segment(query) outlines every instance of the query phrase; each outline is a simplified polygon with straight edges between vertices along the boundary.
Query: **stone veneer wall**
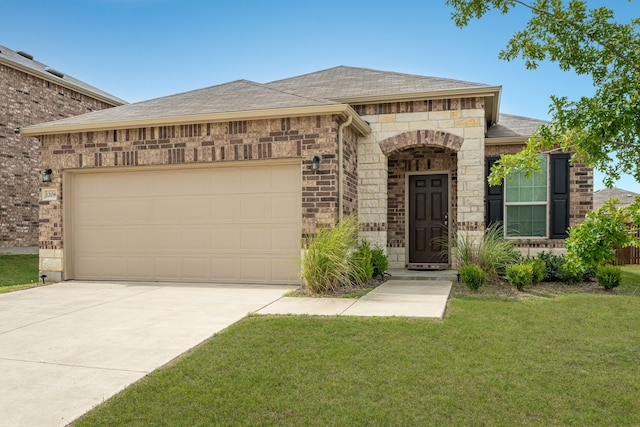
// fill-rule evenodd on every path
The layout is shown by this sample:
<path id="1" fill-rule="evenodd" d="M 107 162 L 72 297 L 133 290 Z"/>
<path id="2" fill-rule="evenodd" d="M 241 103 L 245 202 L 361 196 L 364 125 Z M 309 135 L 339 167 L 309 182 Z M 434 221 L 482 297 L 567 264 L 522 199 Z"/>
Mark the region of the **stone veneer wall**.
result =
<path id="1" fill-rule="evenodd" d="M 582 222 L 587 212 L 593 209 L 593 169 L 588 167 L 583 163 L 578 162 L 571 165 L 569 174 L 570 196 L 569 226 L 576 226 Z M 517 239 L 516 245 L 523 254 L 534 256 L 540 252 L 564 253 L 564 239 L 548 239 L 532 238 L 530 239 Z M 485 148 L 487 157 L 495 157 L 501 154 L 514 154 L 524 148 L 524 145 L 490 145 Z"/>
<path id="2" fill-rule="evenodd" d="M 335 223 L 337 216 L 337 193 L 336 188 L 337 156 L 337 118 L 332 116 L 309 117 L 154 127 L 45 136 L 41 138 L 41 165 L 53 169 L 52 182 L 45 187 L 58 189 L 58 200 L 40 202 L 40 269 L 49 275 L 48 280 L 60 280 L 64 264 L 63 219 L 64 189 L 62 185 L 62 171 L 69 169 L 104 168 L 155 165 L 167 165 L 296 158 L 301 158 L 302 192 L 302 234 L 315 232 L 317 224 Z M 323 158 L 319 172 L 311 171 L 311 160 L 314 155 L 319 155 Z"/>
<path id="3" fill-rule="evenodd" d="M 15 134 L 14 129 L 106 108 L 113 106 L 19 70 L 0 64 L 0 180 L 2 184 L 0 188 L 0 247 L 19 247 L 36 246 L 38 242 L 38 206 L 40 173 L 38 166 L 38 143 L 37 139 Z"/>
<path id="4" fill-rule="evenodd" d="M 413 149 L 403 150 L 392 154 L 388 161 L 388 205 L 387 218 L 388 222 L 387 241 L 387 248 L 406 248 L 406 178 L 408 172 L 441 173 L 449 175 L 449 198 L 451 202 L 449 209 L 451 213 L 449 222 L 452 226 L 450 230 L 452 236 L 456 236 L 457 200 L 457 152 L 448 149 L 433 147 L 417 147 Z"/>
<path id="5" fill-rule="evenodd" d="M 426 146 L 453 149 L 457 154 L 457 176 L 456 200 L 452 202 L 457 207 L 455 227 L 458 233 L 464 230 L 477 237 L 481 236 L 484 229 L 484 139 L 485 130 L 483 98 L 448 99 L 362 105 L 357 105 L 353 107 L 370 125 L 372 133 L 360 141 L 358 149 L 358 167 L 359 175 L 358 212 L 361 225 L 361 237 L 386 248 L 391 268 L 403 268 L 406 264 L 404 247 L 387 246 L 389 239 L 389 225 L 387 195 L 389 169 L 387 156 L 392 156 L 395 150 Z"/>

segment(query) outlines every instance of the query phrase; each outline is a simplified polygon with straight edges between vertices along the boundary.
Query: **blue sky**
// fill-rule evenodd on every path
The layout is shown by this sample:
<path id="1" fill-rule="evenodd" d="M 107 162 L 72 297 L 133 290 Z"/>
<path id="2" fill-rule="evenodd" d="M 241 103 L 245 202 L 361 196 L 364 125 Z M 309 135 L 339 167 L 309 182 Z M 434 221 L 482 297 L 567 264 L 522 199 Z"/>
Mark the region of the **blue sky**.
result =
<path id="1" fill-rule="evenodd" d="M 62 0 L 56 1 L 0 0 L 4 18 L 0 31 L 0 44 L 32 54 L 37 60 L 130 102 L 134 102 L 214 85 L 238 79 L 266 82 L 341 65 L 364 67 L 390 71 L 442 77 L 502 86 L 501 112 L 548 120 L 549 95 L 563 95 L 573 99 L 592 93 L 590 79 L 559 70 L 554 64 L 543 64 L 537 71 L 528 71 L 520 61 L 506 62 L 498 59 L 498 54 L 513 33 L 526 22 L 529 13 L 524 9 L 505 15 L 492 13 L 460 30 L 450 19 L 451 9 L 444 5 L 444 0 L 350 1 L 327 0 L 308 2 L 281 0 L 228 1 L 162 0 Z M 614 7 L 618 21 L 625 22 L 640 14 L 639 2 L 592 0 L 590 4 Z M 617 183 L 619 187 L 640 193 L 640 185 L 628 177 Z M 595 189 L 602 188 L 601 175 L 596 172 Z"/>

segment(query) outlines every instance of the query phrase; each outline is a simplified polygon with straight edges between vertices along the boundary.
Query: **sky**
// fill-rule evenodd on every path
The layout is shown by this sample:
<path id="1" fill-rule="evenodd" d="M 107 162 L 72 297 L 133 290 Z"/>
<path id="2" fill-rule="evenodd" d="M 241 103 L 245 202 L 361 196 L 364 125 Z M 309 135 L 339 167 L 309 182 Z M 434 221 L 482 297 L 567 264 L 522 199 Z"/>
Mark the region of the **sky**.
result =
<path id="1" fill-rule="evenodd" d="M 461 29 L 455 26 L 450 17 L 452 10 L 443 0 L 331 0 L 309 1 L 269 0 L 62 0 L 0 0 L 0 8 L 5 18 L 0 29 L 0 44 L 30 53 L 37 60 L 129 102 L 136 102 L 242 79 L 263 83 L 342 65 L 454 79 L 502 86 L 500 112 L 540 119 L 549 119 L 548 108 L 551 94 L 576 100 L 594 91 L 589 78 L 562 71 L 553 63 L 544 63 L 535 71 L 527 70 L 521 60 L 506 62 L 498 59 L 499 51 L 505 47 L 512 34 L 523 27 L 530 13 L 520 6 L 506 16 L 493 12 Z M 589 0 L 592 6 L 605 5 L 615 10 L 618 21 L 624 23 L 640 15 L 640 2 L 636 0 Z M 640 193 L 640 184 L 625 176 L 615 186 Z M 596 190 L 603 188 L 602 175 L 596 171 L 593 185 Z"/>

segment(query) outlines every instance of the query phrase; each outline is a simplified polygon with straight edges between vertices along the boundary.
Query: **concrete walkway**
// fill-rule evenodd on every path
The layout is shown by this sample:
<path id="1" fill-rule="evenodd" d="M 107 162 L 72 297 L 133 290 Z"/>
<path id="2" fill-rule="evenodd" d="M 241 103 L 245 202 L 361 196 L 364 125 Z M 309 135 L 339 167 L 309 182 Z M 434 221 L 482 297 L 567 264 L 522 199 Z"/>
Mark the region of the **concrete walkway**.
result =
<path id="1" fill-rule="evenodd" d="M 451 286 L 450 276 L 428 273 L 392 272 L 391 279 L 360 299 L 281 297 L 294 286 L 268 286 L 89 282 L 66 282 L 0 295 L 0 389 L 4 393 L 0 403 L 0 426 L 64 426 L 121 390 L 252 312 L 263 314 L 295 314 L 428 317 L 442 318 Z"/>
<path id="2" fill-rule="evenodd" d="M 456 273 L 451 271 L 443 272 L 431 272 L 396 270 L 392 270 L 389 280 L 359 299 L 343 298 L 316 298 L 284 297 L 277 300 L 258 311 L 259 314 L 332 315 L 377 316 L 391 316 L 443 318 L 453 279 Z"/>

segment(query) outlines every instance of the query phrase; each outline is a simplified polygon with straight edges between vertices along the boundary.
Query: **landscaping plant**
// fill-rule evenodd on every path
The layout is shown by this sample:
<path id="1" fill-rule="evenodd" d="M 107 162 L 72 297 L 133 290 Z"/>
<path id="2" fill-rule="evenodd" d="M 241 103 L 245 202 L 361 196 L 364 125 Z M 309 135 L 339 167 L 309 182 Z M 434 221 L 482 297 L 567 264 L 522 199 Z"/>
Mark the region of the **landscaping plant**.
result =
<path id="1" fill-rule="evenodd" d="M 352 250 L 358 243 L 358 231 L 356 218 L 351 216 L 342 220 L 332 227 L 319 229 L 315 235 L 309 239 L 307 251 L 301 261 L 301 272 L 306 288 L 313 293 L 320 294 L 352 286 L 353 276 L 359 276 L 359 267 L 355 265 L 356 261 L 351 255 Z"/>
<path id="2" fill-rule="evenodd" d="M 384 274 L 388 269 L 388 259 L 382 248 L 377 245 L 371 250 L 371 260 L 373 267 L 373 277 L 378 277 L 383 278 Z"/>
<path id="3" fill-rule="evenodd" d="M 518 261 L 520 257 L 519 253 L 515 251 L 513 242 L 505 239 L 502 226 L 498 223 L 494 223 L 486 229 L 481 239 L 478 242 L 467 233 L 459 237 L 452 252 L 454 257 L 459 265 L 476 264 L 490 277 L 494 278 L 503 273 L 508 266 Z"/>
<path id="4" fill-rule="evenodd" d="M 612 265 L 602 265 L 597 268 L 596 277 L 596 282 L 605 288 L 605 289 L 610 290 L 620 285 L 622 281 L 622 270 L 620 267 Z"/>
<path id="5" fill-rule="evenodd" d="M 506 276 L 509 282 L 520 291 L 524 290 L 524 288 L 532 284 L 533 276 L 533 265 L 528 262 L 521 262 L 523 263 L 514 264 L 506 268 Z"/>
<path id="6" fill-rule="evenodd" d="M 542 282 L 545 277 L 545 264 L 543 260 L 537 259 L 532 259 L 527 262 L 532 265 L 532 283 L 536 284 Z"/>
<path id="7" fill-rule="evenodd" d="M 470 290 L 476 291 L 487 282 L 487 275 L 478 265 L 474 264 L 465 264 L 460 270 L 460 278 Z"/>
<path id="8" fill-rule="evenodd" d="M 351 256 L 354 268 L 353 275 L 353 282 L 360 284 L 369 282 L 373 276 L 374 272 L 374 267 L 372 261 L 372 250 L 369 243 L 365 241 L 362 241 L 359 247 L 353 253 Z"/>

